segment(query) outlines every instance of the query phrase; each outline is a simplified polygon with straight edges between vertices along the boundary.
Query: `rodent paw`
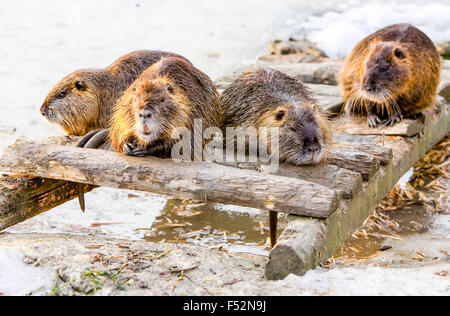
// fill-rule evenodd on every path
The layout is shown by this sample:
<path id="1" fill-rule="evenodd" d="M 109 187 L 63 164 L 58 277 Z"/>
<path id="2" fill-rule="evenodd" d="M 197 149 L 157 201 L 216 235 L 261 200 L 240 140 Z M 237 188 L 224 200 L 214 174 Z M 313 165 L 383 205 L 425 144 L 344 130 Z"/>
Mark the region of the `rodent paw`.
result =
<path id="1" fill-rule="evenodd" d="M 367 122 L 369 127 L 373 128 L 377 128 L 379 124 L 382 124 L 382 122 L 380 118 L 375 114 L 371 113 L 370 112 L 367 116 Z"/>
<path id="2" fill-rule="evenodd" d="M 134 143 L 130 142 L 131 143 L 127 143 L 123 146 L 123 150 L 126 155 L 137 157 L 143 157 L 148 155 L 149 153 L 148 149 L 144 147 L 141 147 Z"/>
<path id="3" fill-rule="evenodd" d="M 385 120 L 382 122 L 383 126 L 392 126 L 396 123 L 402 122 L 401 121 L 402 118 L 401 115 L 396 114 L 389 118 L 390 119 Z"/>

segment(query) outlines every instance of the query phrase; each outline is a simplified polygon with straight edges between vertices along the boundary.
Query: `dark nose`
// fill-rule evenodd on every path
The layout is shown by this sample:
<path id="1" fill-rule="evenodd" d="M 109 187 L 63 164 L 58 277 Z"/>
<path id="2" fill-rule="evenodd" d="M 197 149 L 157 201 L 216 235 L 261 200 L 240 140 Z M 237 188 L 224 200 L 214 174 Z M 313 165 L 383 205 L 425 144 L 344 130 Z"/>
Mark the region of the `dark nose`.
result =
<path id="1" fill-rule="evenodd" d="M 376 81 L 373 79 L 369 79 L 364 85 L 364 89 L 369 92 L 372 92 L 376 90 Z"/>
<path id="2" fill-rule="evenodd" d="M 143 112 L 139 114 L 139 117 L 145 119 L 151 118 L 152 114 L 149 112 Z"/>
<path id="3" fill-rule="evenodd" d="M 320 149 L 321 148 L 319 140 L 317 136 L 316 135 L 312 135 L 310 136 L 305 138 L 304 142 L 304 146 L 309 150 L 313 152 L 318 152 Z"/>

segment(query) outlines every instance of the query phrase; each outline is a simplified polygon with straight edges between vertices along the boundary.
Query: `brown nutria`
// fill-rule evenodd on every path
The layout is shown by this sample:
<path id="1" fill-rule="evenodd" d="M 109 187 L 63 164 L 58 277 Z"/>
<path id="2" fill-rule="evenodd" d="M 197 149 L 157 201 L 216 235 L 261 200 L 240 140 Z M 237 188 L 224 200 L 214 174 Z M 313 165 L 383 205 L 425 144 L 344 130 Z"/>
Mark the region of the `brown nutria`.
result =
<path id="1" fill-rule="evenodd" d="M 112 108 L 119 97 L 142 72 L 165 56 L 175 56 L 181 58 L 185 58 L 176 54 L 159 51 L 143 50 L 130 53 L 120 58 L 106 69 L 94 69 L 78 70 L 62 79 L 50 92 L 47 96 L 41 108 L 41 113 L 47 120 L 60 126 L 70 135 L 84 135 L 95 129 L 104 128 L 108 127 Z"/>
<path id="2" fill-rule="evenodd" d="M 184 59 L 173 57 L 164 57 L 141 74 L 137 80 L 126 90 L 115 106 L 111 121 L 109 140 L 114 150 L 128 155 L 137 156 L 153 155 L 163 157 L 170 157 L 172 147 L 178 140 L 172 138 L 173 133 L 179 128 L 187 128 L 191 133 L 194 128 L 194 119 L 201 119 L 203 128 L 220 126 L 221 114 L 219 96 L 215 86 L 208 76 L 196 68 L 190 63 Z"/>
<path id="3" fill-rule="evenodd" d="M 392 126 L 395 122 L 400 122 L 403 116 L 412 117 L 424 109 L 435 105 L 436 99 L 436 91 L 439 84 L 441 63 L 439 55 L 432 41 L 422 32 L 410 24 L 396 24 L 382 29 L 368 36 L 358 43 L 347 58 L 340 75 L 340 83 L 342 87 L 346 113 L 366 116 L 369 127 L 376 127 L 380 124 Z"/>
<path id="4" fill-rule="evenodd" d="M 222 93 L 221 100 L 224 117 L 223 129 L 226 134 L 227 127 L 240 127 L 244 128 L 253 127 L 257 129 L 264 127 L 279 127 L 279 160 L 297 165 L 318 163 L 326 159 L 329 153 L 329 145 L 331 141 L 331 134 L 325 116 L 321 111 L 308 88 L 301 82 L 278 71 L 271 69 L 258 69 L 244 74 L 233 83 Z M 270 147 L 268 143 L 267 147 L 270 152 Z"/>

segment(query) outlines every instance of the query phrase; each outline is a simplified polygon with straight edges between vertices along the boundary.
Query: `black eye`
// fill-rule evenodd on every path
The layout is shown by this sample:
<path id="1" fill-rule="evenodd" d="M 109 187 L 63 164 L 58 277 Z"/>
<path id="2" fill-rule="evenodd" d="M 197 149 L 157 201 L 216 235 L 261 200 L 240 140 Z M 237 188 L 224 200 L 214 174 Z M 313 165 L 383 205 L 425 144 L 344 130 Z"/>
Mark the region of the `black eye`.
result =
<path id="1" fill-rule="evenodd" d="M 398 48 L 396 50 L 395 48 L 394 54 L 397 58 L 401 59 L 405 58 L 405 56 L 403 52 Z"/>
<path id="2" fill-rule="evenodd" d="M 77 81 L 75 84 L 76 89 L 79 91 L 85 91 L 86 89 L 86 88 L 85 84 L 81 81 Z"/>
<path id="3" fill-rule="evenodd" d="M 276 115 L 276 120 L 280 121 L 281 120 L 284 118 L 285 114 L 286 113 L 282 110 L 280 110 Z"/>
<path id="4" fill-rule="evenodd" d="M 62 99 L 65 98 L 66 94 L 67 96 L 66 92 L 61 92 L 58 96 L 58 98 Z"/>

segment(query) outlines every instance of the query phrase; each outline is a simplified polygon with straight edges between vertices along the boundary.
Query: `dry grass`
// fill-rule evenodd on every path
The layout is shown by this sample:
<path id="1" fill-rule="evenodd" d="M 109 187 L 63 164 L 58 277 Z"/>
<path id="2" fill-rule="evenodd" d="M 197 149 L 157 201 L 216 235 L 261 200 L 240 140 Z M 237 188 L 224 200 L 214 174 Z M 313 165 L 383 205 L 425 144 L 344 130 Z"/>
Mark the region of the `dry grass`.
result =
<path id="1" fill-rule="evenodd" d="M 340 264 L 363 263 L 367 260 L 378 256 L 383 250 L 379 248 L 372 249 L 382 244 L 376 244 L 372 247 L 370 256 L 362 249 L 371 247 L 364 246 L 364 242 L 354 242 L 361 241 L 373 242 L 374 237 L 381 242 L 387 238 L 401 240 L 400 236 L 396 235 L 396 232 L 400 232 L 401 228 L 398 222 L 392 219 L 391 216 L 394 212 L 401 209 L 407 205 L 416 204 L 424 205 L 427 210 L 446 214 L 450 213 L 449 207 L 450 191 L 449 179 L 450 133 L 441 142 L 433 147 L 414 167 L 414 173 L 405 190 L 396 185 L 388 194 L 383 201 L 380 202 L 373 213 L 364 223 L 362 228 L 355 232 L 350 240 L 343 245 L 341 249 L 337 251 L 336 256 L 329 259 L 324 265 L 326 267 L 332 264 Z M 422 224 L 412 221 L 411 224 L 418 229 L 422 228 Z M 354 245 L 359 243 L 360 247 Z"/>

